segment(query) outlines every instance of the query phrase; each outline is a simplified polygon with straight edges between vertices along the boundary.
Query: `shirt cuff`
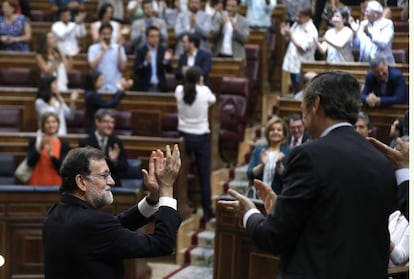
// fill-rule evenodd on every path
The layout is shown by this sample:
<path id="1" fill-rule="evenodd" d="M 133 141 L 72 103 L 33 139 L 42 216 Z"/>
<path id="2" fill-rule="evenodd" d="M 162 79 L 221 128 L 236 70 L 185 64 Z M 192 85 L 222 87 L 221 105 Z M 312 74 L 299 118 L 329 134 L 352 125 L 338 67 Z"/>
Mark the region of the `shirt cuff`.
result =
<path id="1" fill-rule="evenodd" d="M 409 168 L 403 168 L 395 171 L 396 178 L 397 182 L 397 185 L 399 185 L 404 182 L 408 180 L 409 180 Z"/>
<path id="2" fill-rule="evenodd" d="M 173 208 L 175 210 L 177 210 L 177 200 L 173 198 L 169 197 L 160 197 L 159 200 L 158 206 L 167 206 Z"/>
<path id="3" fill-rule="evenodd" d="M 257 213 L 261 214 L 259 210 L 256 208 L 252 208 L 247 211 L 243 217 L 243 227 L 246 228 L 248 219 L 250 218 L 250 216 L 256 213 Z"/>
<path id="4" fill-rule="evenodd" d="M 155 214 L 158 210 L 159 206 L 159 201 L 158 203 L 154 205 L 150 205 L 146 200 L 146 198 L 143 198 L 138 204 L 138 209 L 141 214 L 147 218 L 148 218 Z"/>

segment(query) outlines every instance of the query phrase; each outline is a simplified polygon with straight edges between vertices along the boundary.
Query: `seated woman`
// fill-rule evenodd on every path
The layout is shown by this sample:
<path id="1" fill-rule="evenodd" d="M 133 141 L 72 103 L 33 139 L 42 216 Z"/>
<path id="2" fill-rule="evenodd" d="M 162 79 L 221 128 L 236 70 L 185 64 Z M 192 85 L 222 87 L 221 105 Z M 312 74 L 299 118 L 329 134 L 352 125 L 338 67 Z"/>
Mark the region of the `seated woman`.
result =
<path id="1" fill-rule="evenodd" d="M 58 115 L 53 112 L 47 112 L 42 115 L 40 123 L 40 130 L 37 137 L 30 139 L 27 156 L 27 164 L 34 169 L 28 184 L 31 185 L 42 185 L 46 186 L 61 185 L 61 178 L 59 171 L 62 162 L 70 148 L 69 144 L 65 141 L 58 138 L 57 134 L 59 127 L 59 123 L 60 123 Z"/>
<path id="2" fill-rule="evenodd" d="M 129 89 L 132 85 L 132 80 L 123 80 L 119 81 L 117 85 L 118 91 L 114 94 L 110 100 L 105 99 L 99 92 L 98 94 L 99 89 L 103 87 L 104 83 L 104 78 L 101 72 L 95 70 L 91 70 L 86 77 L 84 89 L 85 89 L 85 104 L 88 117 L 89 125 L 89 131 L 93 132 L 95 128 L 94 123 L 95 114 L 98 109 L 103 108 L 115 108 L 119 104 L 121 100 L 125 95 L 125 91 Z"/>
<path id="3" fill-rule="evenodd" d="M 29 43 L 31 39 L 31 28 L 30 24 L 24 15 L 17 14 L 17 8 L 16 4 L 12 1 L 7 0 L 2 2 L 2 10 L 3 16 L 0 16 L 0 50 L 18 51 L 29 52 Z"/>
<path id="4" fill-rule="evenodd" d="M 113 27 L 112 28 L 111 44 L 117 44 L 120 42 L 121 36 L 121 27 L 120 23 L 113 20 L 112 21 L 113 13 L 113 8 L 111 4 L 107 3 L 103 5 L 102 5 L 99 11 L 98 16 L 98 21 L 92 22 L 90 28 L 91 28 L 91 32 L 92 40 L 96 43 L 100 41 L 99 30 L 102 23 L 109 23 Z"/>
<path id="5" fill-rule="evenodd" d="M 353 32 L 351 28 L 347 26 L 350 13 L 348 8 L 343 8 L 341 9 L 336 9 L 331 19 L 331 21 L 334 27 L 333 27 L 326 31 L 326 32 L 322 39 L 321 38 L 322 42 L 319 42 L 317 38 L 315 38 L 315 43 L 318 49 L 322 54 L 326 54 L 326 61 L 332 63 L 353 62 L 354 58 L 352 52 Z"/>
<path id="6" fill-rule="evenodd" d="M 45 33 L 40 33 L 38 39 L 38 47 L 36 57 L 36 61 L 39 68 L 41 72 L 41 76 L 52 75 L 56 77 L 59 91 L 68 91 L 68 79 L 67 72 L 71 70 L 72 64 L 72 56 L 65 56 L 59 49 L 57 45 L 57 40 L 55 34 L 51 32 Z"/>
<path id="7" fill-rule="evenodd" d="M 278 195 L 282 189 L 282 174 L 284 170 L 284 166 L 287 162 L 287 158 L 290 152 L 290 148 L 287 143 L 288 131 L 287 124 L 280 118 L 274 115 L 267 123 L 265 129 L 265 136 L 267 144 L 263 145 L 259 145 L 255 147 L 250 158 L 250 161 L 248 166 L 247 175 L 249 179 L 260 179 L 267 185 L 271 185 L 273 191 Z"/>
<path id="8" fill-rule="evenodd" d="M 57 81 L 55 76 L 48 75 L 41 78 L 35 102 L 35 106 L 39 119 L 41 119 L 42 115 L 47 112 L 53 112 L 57 114 L 59 118 L 60 125 L 57 134 L 60 135 L 64 135 L 67 133 L 66 124 L 66 118 L 71 119 L 74 115 L 76 108 L 75 102 L 79 95 L 79 91 L 72 91 L 70 98 L 70 107 L 68 107 L 60 93 L 57 87 Z"/>

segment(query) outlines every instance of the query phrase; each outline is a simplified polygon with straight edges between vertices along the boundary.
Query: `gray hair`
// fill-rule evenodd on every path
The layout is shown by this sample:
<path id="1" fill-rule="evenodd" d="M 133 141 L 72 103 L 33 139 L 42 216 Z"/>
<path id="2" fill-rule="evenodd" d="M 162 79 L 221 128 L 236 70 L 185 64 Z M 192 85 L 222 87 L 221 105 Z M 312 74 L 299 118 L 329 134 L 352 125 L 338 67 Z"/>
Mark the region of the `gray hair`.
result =
<path id="1" fill-rule="evenodd" d="M 98 109 L 95 114 L 95 120 L 99 120 L 98 121 L 102 120 L 103 117 L 107 115 L 112 116 L 110 117 L 115 118 L 115 114 L 114 110 L 110 109 L 100 108 L 102 109 Z"/>

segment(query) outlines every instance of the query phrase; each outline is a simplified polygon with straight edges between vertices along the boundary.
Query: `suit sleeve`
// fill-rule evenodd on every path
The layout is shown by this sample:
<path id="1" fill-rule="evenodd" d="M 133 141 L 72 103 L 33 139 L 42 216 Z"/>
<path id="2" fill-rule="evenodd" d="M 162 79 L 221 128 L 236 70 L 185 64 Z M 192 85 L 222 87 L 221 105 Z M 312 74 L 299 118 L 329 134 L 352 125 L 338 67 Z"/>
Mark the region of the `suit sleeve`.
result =
<path id="1" fill-rule="evenodd" d="M 399 208 L 400 210 L 409 221 L 409 180 L 407 180 L 398 185 L 398 198 Z"/>
<path id="2" fill-rule="evenodd" d="M 87 101 L 87 103 L 93 106 L 101 108 L 113 108 L 117 106 L 125 95 L 126 94 L 122 91 L 118 90 L 110 100 L 103 99 L 103 98 L 98 95 L 100 94 L 95 93 L 91 93 L 86 95 Z"/>
<path id="3" fill-rule="evenodd" d="M 208 77 L 211 70 L 211 55 L 207 52 L 203 52 L 203 54 L 201 58 L 202 62 L 200 63 L 200 67 L 202 71 L 204 78 L 206 78 Z"/>
<path id="4" fill-rule="evenodd" d="M 283 189 L 279 196 L 275 205 L 266 217 L 260 214 L 253 214 L 247 221 L 246 231 L 253 243 L 260 249 L 274 254 L 278 254 L 293 249 L 295 244 L 299 236 L 298 232 L 302 231 L 313 205 L 313 201 L 317 195 L 317 180 L 312 165 L 310 156 L 304 152 L 303 148 L 298 145 L 290 154 L 287 165 L 285 174 L 283 178 Z"/>
<path id="5" fill-rule="evenodd" d="M 146 63 L 146 58 L 145 60 L 146 53 L 143 48 L 141 48 L 137 51 L 134 63 L 134 70 L 135 74 L 137 74 L 141 73 L 146 70 L 149 70 L 150 66 L 150 64 Z"/>
<path id="6" fill-rule="evenodd" d="M 110 164 L 113 166 L 110 166 L 110 169 L 115 169 L 117 173 L 121 175 L 124 172 L 128 169 L 128 162 L 127 158 L 123 144 L 121 140 L 116 140 L 114 143 L 118 144 L 120 151 L 119 156 L 117 161 L 115 162 L 110 161 Z"/>
<path id="7" fill-rule="evenodd" d="M 29 143 L 27 153 L 27 162 L 28 166 L 33 167 L 35 166 L 38 161 L 40 157 L 40 153 L 37 151 L 35 146 L 36 144 L 36 138 L 31 138 L 29 141 Z"/>
<path id="8" fill-rule="evenodd" d="M 361 100 L 365 105 L 366 103 L 366 99 L 367 97 L 370 92 L 373 92 L 373 78 L 374 78 L 371 72 L 369 72 L 366 77 L 365 82 L 361 95 Z"/>
<path id="9" fill-rule="evenodd" d="M 177 81 L 181 81 L 183 78 L 182 72 L 182 68 L 184 65 L 184 54 L 183 54 L 179 57 L 178 64 L 177 68 L 175 72 L 175 77 Z"/>
<path id="10" fill-rule="evenodd" d="M 404 76 L 399 73 L 397 73 L 392 77 L 389 78 L 393 79 L 388 82 L 392 82 L 392 86 L 393 94 L 388 96 L 381 96 L 380 99 L 381 105 L 403 104 L 407 103 L 406 102 L 406 92 L 407 88 L 405 82 Z"/>
<path id="11" fill-rule="evenodd" d="M 250 30 L 248 21 L 244 18 L 240 18 L 240 23 L 236 23 L 236 29 L 234 29 L 233 35 L 233 39 L 236 41 L 240 42 L 241 44 L 245 44 L 248 40 L 249 38 Z"/>

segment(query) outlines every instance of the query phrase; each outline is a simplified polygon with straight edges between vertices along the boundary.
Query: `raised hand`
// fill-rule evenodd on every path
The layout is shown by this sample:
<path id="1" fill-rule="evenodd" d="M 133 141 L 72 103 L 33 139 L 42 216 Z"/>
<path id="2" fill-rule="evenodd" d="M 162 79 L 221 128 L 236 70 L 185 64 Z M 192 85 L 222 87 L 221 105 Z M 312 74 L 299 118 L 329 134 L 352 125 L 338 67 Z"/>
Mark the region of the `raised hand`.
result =
<path id="1" fill-rule="evenodd" d="M 396 140 L 397 146 L 396 144 L 396 149 L 392 149 L 392 148 L 376 139 L 371 137 L 367 137 L 367 140 L 374 145 L 375 149 L 376 148 L 392 161 L 394 165 L 395 169 L 409 168 L 409 142 L 405 141 L 404 142 L 401 138 L 397 138 Z"/>
<path id="2" fill-rule="evenodd" d="M 108 146 L 108 156 L 110 160 L 114 162 L 115 161 L 117 161 L 120 153 L 120 149 L 119 145 L 115 143 L 113 147 Z"/>
<path id="3" fill-rule="evenodd" d="M 152 151 L 150 156 L 148 170 L 142 169 L 145 187 L 148 189 L 149 193 L 148 197 L 151 201 L 156 202 L 159 200 L 159 187 L 155 174 L 155 157 L 157 156 L 157 152 L 156 151 Z"/>
<path id="4" fill-rule="evenodd" d="M 155 176 L 159 186 L 160 196 L 164 196 L 173 197 L 173 185 L 176 179 L 180 169 L 181 163 L 180 152 L 178 147 L 175 143 L 172 153 L 169 145 L 166 146 L 166 150 L 165 155 L 161 150 L 157 150 L 156 153 L 157 154 L 154 158 Z"/>
<path id="5" fill-rule="evenodd" d="M 243 195 L 232 189 L 229 189 L 227 192 L 229 195 L 236 199 L 235 201 L 219 201 L 218 203 L 222 205 L 228 210 L 235 213 L 241 214 L 242 218 L 246 212 L 251 209 L 256 208 L 256 207 L 250 199 Z"/>
<path id="6" fill-rule="evenodd" d="M 253 182 L 257 190 L 257 194 L 259 197 L 264 203 L 265 210 L 268 215 L 269 212 L 272 207 L 276 202 L 277 197 L 276 193 L 272 190 L 272 188 L 263 183 L 261 180 L 255 179 Z"/>

